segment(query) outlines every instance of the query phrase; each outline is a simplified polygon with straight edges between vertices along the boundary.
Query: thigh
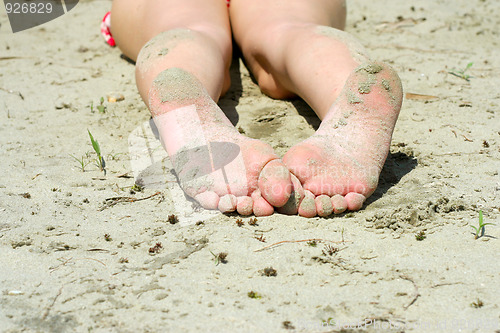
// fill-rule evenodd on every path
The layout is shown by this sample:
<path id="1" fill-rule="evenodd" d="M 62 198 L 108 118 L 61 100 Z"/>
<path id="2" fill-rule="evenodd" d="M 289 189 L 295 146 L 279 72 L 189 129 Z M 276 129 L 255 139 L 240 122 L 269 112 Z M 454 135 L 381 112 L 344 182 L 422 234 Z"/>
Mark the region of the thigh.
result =
<path id="1" fill-rule="evenodd" d="M 249 69 L 255 77 L 262 91 L 271 97 L 280 99 L 292 97 L 297 93 L 287 81 L 290 74 L 285 58 L 290 56 L 290 44 L 298 39 L 297 33 L 304 27 L 317 26 L 327 26 L 342 30 L 345 25 L 346 12 L 345 1 L 339 0 L 231 0 L 230 15 L 233 37 L 241 49 Z M 307 49 L 307 39 L 303 49 Z"/>
<path id="2" fill-rule="evenodd" d="M 328 26 L 341 30 L 345 28 L 346 10 L 346 4 L 344 0 L 254 0 L 250 1 L 246 0 L 231 0 L 230 15 L 235 39 L 249 30 L 258 31 L 264 35 L 267 33 L 260 28 L 286 24 L 310 24 Z"/>
<path id="3" fill-rule="evenodd" d="M 229 45 L 230 50 L 231 34 L 228 11 L 225 1 L 219 0 L 114 0 L 112 4 L 111 17 L 111 31 L 119 47 L 125 55 L 134 60 L 145 43 L 161 32 L 177 28 L 187 28 L 206 33 L 214 39 L 220 46 L 222 52 L 226 53 Z"/>

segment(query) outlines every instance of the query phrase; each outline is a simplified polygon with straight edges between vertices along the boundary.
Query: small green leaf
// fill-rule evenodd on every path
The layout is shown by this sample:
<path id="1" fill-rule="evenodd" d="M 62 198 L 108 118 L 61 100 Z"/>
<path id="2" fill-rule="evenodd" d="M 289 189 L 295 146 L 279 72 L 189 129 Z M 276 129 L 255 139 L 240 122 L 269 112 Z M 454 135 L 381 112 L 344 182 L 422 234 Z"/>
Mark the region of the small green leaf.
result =
<path id="1" fill-rule="evenodd" d="M 98 141 L 94 140 L 94 139 L 90 131 L 88 129 L 88 133 L 91 140 L 92 145 L 94 150 L 98 156 L 99 158 L 101 154 L 100 147 Z"/>
<path id="2" fill-rule="evenodd" d="M 476 231 L 475 238 L 476 239 L 478 239 L 480 237 L 480 233 L 483 232 L 484 234 L 485 226 L 490 225 L 496 225 L 493 223 L 484 223 L 482 210 L 480 210 L 479 213 L 479 223 L 478 227 L 473 226 L 471 225 L 472 228 Z"/>

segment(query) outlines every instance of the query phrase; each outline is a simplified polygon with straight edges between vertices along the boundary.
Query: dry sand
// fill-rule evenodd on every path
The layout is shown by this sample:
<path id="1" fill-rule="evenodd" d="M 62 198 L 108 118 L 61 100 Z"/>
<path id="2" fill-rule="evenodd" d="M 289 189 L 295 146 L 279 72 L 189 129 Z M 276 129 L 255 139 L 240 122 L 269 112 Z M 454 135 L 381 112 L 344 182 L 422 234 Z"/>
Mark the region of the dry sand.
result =
<path id="1" fill-rule="evenodd" d="M 304 218 L 277 214 L 258 220 L 257 225 L 236 226 L 237 216 L 211 215 L 199 224 L 170 224 L 167 217 L 175 211 L 169 190 L 146 189 L 131 195 L 134 179 L 119 176 L 133 173 L 129 159 L 129 135 L 150 117 L 135 88 L 133 66 L 120 58 L 120 51 L 106 46 L 99 32 L 100 19 L 110 7 L 110 1 L 84 1 L 66 15 L 41 26 L 13 35 L 3 8 L 0 14 L 0 332 L 275 332 L 291 330 L 313 332 L 498 332 L 500 328 L 500 213 L 500 129 L 498 120 L 500 95 L 499 19 L 500 1 L 392 1 L 388 7 L 372 1 L 350 1 L 347 31 L 357 36 L 375 58 L 390 63 L 401 76 L 406 93 L 438 96 L 405 99 L 379 188 L 361 211 L 328 218 Z M 232 68 L 233 86 L 220 105 L 247 135 L 267 141 L 280 153 L 312 134 L 319 121 L 302 101 L 276 101 L 262 95 L 238 58 Z M 108 164 L 106 176 L 91 163 L 83 173 L 70 154 L 80 157 L 91 151 L 87 128 L 99 142 Z M 95 110 L 101 97 L 113 92 L 124 94 L 126 100 L 114 103 L 104 101 L 105 113 Z M 480 209 L 488 225 L 484 236 L 475 241 L 470 225 L 477 225 Z M 455 69 L 462 69 L 471 61 L 470 82 L 447 73 Z M 322 239 L 316 243 L 292 242 L 255 252 L 275 242 Z M 227 252 L 227 262 L 216 264 L 213 254 Z M 105 199 L 118 197 L 149 198 L 134 202 Z M 277 276 L 261 275 L 266 267 L 274 267 Z M 416 233 L 425 232 L 426 238 L 417 242 Z M 149 253 L 156 243 L 163 244 L 156 253 Z M 327 246 L 340 249 L 331 255 Z M 342 325 L 365 323 L 357 328 Z"/>

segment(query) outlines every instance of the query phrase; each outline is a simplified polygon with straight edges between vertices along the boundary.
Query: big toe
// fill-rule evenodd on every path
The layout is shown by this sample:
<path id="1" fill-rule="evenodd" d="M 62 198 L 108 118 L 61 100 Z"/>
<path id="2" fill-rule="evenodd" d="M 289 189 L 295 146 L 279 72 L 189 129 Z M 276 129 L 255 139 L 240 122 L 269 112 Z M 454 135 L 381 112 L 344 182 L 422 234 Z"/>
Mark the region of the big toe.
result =
<path id="1" fill-rule="evenodd" d="M 280 160 L 273 160 L 266 164 L 259 176 L 258 185 L 263 198 L 274 207 L 281 207 L 285 205 L 290 197 L 293 187 L 289 170 L 285 166 Z"/>
<path id="2" fill-rule="evenodd" d="M 293 189 L 288 201 L 287 200 L 286 204 L 276 210 L 280 213 L 288 215 L 296 215 L 298 212 L 299 206 L 301 202 L 304 197 L 304 190 L 300 182 L 295 175 L 291 174 L 291 180 L 293 185 Z"/>

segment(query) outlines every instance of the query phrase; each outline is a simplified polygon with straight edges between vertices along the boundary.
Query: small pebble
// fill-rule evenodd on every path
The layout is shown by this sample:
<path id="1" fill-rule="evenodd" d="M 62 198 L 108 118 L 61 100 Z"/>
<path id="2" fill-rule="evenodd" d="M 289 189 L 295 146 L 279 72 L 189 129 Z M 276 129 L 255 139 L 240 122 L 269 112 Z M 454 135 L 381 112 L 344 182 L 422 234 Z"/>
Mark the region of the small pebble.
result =
<path id="1" fill-rule="evenodd" d="M 120 101 L 123 101 L 125 98 L 122 94 L 118 93 L 113 93 L 108 95 L 107 96 L 108 102 L 113 103 Z"/>

